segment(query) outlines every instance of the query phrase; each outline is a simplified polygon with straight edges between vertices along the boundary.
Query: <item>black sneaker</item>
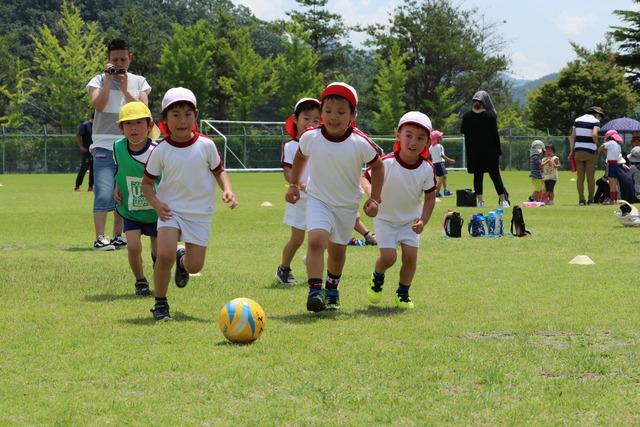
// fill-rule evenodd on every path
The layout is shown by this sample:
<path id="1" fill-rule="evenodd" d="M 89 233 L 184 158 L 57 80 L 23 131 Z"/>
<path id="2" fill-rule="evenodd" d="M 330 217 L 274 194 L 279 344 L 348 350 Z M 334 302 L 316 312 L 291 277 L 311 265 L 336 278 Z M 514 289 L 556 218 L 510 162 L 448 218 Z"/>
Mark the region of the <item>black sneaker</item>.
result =
<path id="1" fill-rule="evenodd" d="M 338 310 L 342 307 L 340 305 L 339 290 L 337 289 L 326 289 L 325 308 L 327 310 Z"/>
<path id="2" fill-rule="evenodd" d="M 325 293 L 324 288 L 320 290 L 310 290 L 308 295 L 307 304 L 307 311 L 318 312 L 325 310 Z"/>
<path id="3" fill-rule="evenodd" d="M 108 251 L 115 250 L 115 245 L 111 244 L 109 240 L 102 235 L 100 235 L 96 240 L 93 245 L 93 250 Z"/>
<path id="4" fill-rule="evenodd" d="M 285 285 L 292 285 L 297 283 L 296 279 L 291 272 L 291 268 L 287 268 L 280 265 L 276 272 L 276 279 L 280 284 Z"/>
<path id="5" fill-rule="evenodd" d="M 579 202 L 579 206 L 585 206 L 587 204 L 585 200 L 584 199 L 580 199 Z"/>
<path id="6" fill-rule="evenodd" d="M 145 278 L 141 280 L 137 280 L 135 283 L 135 294 L 141 296 L 149 296 L 152 294 L 151 293 L 148 282 Z"/>
<path id="7" fill-rule="evenodd" d="M 110 244 L 114 246 L 116 250 L 127 248 L 127 242 L 126 240 L 121 237 L 123 236 L 117 235 L 119 236 L 115 236 L 111 241 Z"/>
<path id="8" fill-rule="evenodd" d="M 189 274 L 185 268 L 180 265 L 180 259 L 184 256 L 185 252 L 185 248 L 179 247 L 176 253 L 176 263 L 175 274 L 174 278 L 176 286 L 179 288 L 183 288 L 187 286 L 189 279 Z"/>
<path id="9" fill-rule="evenodd" d="M 154 320 L 159 321 L 164 321 L 173 320 L 170 314 L 169 309 L 169 304 L 155 304 L 151 310 L 150 310 L 153 315 Z"/>

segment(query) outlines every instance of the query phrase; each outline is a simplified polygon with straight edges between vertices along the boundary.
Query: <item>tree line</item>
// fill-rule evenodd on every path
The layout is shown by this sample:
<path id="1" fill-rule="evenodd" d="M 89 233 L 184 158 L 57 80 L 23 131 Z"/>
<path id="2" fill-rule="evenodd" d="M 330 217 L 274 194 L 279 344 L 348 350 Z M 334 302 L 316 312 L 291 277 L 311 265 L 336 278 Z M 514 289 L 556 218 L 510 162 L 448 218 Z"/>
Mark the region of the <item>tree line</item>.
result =
<path id="1" fill-rule="evenodd" d="M 546 129 L 553 132 L 565 133 L 576 115 L 590 105 L 603 105 L 610 117 L 632 114 L 637 109 L 640 20 L 636 11 L 616 11 L 630 26 L 612 28 L 611 35 L 592 50 L 574 44 L 577 58 L 560 71 L 559 78 L 530 93 L 527 108 L 512 102 L 510 85 L 504 77 L 510 66 L 506 43 L 499 31 L 499 24 L 484 18 L 477 9 L 467 9 L 450 0 L 408 0 L 390 12 L 388 23 L 348 28 L 340 15 L 328 12 L 326 0 L 296 0 L 300 8 L 286 12 L 282 19 L 269 23 L 253 15 L 249 9 L 226 0 L 175 0 L 155 1 L 47 0 L 37 2 L 18 0 L 0 3 L 0 125 L 17 128 L 40 124 L 74 127 L 91 112 L 85 85 L 92 77 L 103 69 L 106 59 L 105 41 L 114 38 L 128 39 L 135 57 L 130 71 L 145 76 L 151 85 L 150 107 L 157 113 L 164 90 L 174 86 L 190 87 L 198 97 L 201 117 L 234 120 L 284 120 L 298 98 L 318 95 L 327 81 L 347 81 L 358 89 L 362 104 L 357 124 L 373 134 L 391 133 L 399 117 L 407 110 L 421 110 L 433 118 L 434 126 L 447 132 L 456 132 L 461 112 L 468 108 L 472 93 L 481 89 L 491 92 L 498 109 L 501 128 L 525 132 Z M 367 35 L 363 48 L 354 47 L 347 39 L 349 31 L 359 31 Z"/>

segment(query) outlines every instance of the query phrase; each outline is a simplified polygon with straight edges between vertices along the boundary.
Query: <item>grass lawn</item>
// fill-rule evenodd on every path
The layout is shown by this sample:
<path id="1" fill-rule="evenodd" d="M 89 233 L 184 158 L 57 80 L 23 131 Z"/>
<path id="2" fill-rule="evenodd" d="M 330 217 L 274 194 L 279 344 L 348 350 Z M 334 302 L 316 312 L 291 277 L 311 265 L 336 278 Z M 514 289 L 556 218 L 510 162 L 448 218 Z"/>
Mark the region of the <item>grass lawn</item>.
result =
<path id="1" fill-rule="evenodd" d="M 93 252 L 92 193 L 73 193 L 73 175 L 0 175 L 0 425 L 299 425 L 633 425 L 640 425 L 640 281 L 637 277 L 639 230 L 621 227 L 612 215 L 614 206 L 579 207 L 571 173 L 562 171 L 556 194 L 557 206 L 522 209 L 531 237 L 477 238 L 442 238 L 441 223 L 444 212 L 455 205 L 455 197 L 441 199 L 423 235 L 417 274 L 411 292 L 417 308 L 404 313 L 393 308 L 392 301 L 399 265 L 389 270 L 382 305 L 368 306 L 366 290 L 378 249 L 370 247 L 349 247 L 341 289 L 341 312 L 310 314 L 305 309 L 307 286 L 281 287 L 272 282 L 289 230 L 282 223 L 285 190 L 281 173 L 237 173 L 230 175 L 241 206 L 236 212 L 219 203 L 205 269 L 183 289 L 171 287 L 168 295 L 175 321 L 154 323 L 149 312 L 153 299 L 133 296 L 134 279 L 128 267 L 126 251 Z M 263 336 L 251 346 L 227 344 L 217 327 L 218 311 L 226 301 L 239 296 L 251 297 L 263 306 L 269 319 Z M 524 201 L 531 189 L 526 172 L 507 172 L 503 175 L 513 202 Z M 451 172 L 450 189 L 471 187 L 472 177 L 463 172 Z M 567 264 L 577 254 L 589 255 L 596 265 L 580 266 Z M 496 206 L 497 197 L 487 176 L 485 182 L 487 206 Z M 306 276 L 299 253 L 292 268 L 302 283 Z M 466 221 L 477 208 L 459 208 Z M 149 256 L 145 256 L 145 267 L 151 279 Z M 262 201 L 271 201 L 274 207 L 259 207 Z"/>

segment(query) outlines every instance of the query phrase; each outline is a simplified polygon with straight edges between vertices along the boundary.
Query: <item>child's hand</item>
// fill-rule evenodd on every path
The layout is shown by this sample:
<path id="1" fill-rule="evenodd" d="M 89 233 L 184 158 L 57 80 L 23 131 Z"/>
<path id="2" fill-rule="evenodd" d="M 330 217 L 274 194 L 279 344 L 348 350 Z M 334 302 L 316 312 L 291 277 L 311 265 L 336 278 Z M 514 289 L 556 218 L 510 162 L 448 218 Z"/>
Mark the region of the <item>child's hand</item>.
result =
<path id="1" fill-rule="evenodd" d="M 234 209 L 238 207 L 238 204 L 236 196 L 232 191 L 224 191 L 222 195 L 222 198 L 223 202 L 228 204 L 231 209 Z"/>
<path id="2" fill-rule="evenodd" d="M 379 203 L 375 200 L 371 198 L 368 198 L 364 205 L 364 211 L 366 215 L 370 217 L 374 217 L 377 216 L 378 211 L 379 207 Z"/>
<path id="3" fill-rule="evenodd" d="M 421 234 L 424 228 L 424 223 L 421 218 L 416 218 L 418 219 L 415 219 L 412 225 L 412 230 L 417 234 Z"/>
<path id="4" fill-rule="evenodd" d="M 452 164 L 455 163 L 456 160 L 452 158 L 451 158 L 448 160 L 450 164 L 451 162 Z"/>
<path id="5" fill-rule="evenodd" d="M 154 207 L 156 210 L 160 219 L 164 221 L 168 220 L 172 217 L 171 212 L 171 210 L 168 205 L 162 202 L 158 202 Z"/>
<path id="6" fill-rule="evenodd" d="M 122 200 L 121 197 L 119 190 L 120 189 L 116 186 L 114 190 L 114 194 L 113 195 L 114 199 L 117 204 L 120 204 Z"/>
<path id="7" fill-rule="evenodd" d="M 289 188 L 284 199 L 288 202 L 294 204 L 300 199 L 300 193 L 298 188 L 294 186 L 293 187 L 289 187 Z"/>

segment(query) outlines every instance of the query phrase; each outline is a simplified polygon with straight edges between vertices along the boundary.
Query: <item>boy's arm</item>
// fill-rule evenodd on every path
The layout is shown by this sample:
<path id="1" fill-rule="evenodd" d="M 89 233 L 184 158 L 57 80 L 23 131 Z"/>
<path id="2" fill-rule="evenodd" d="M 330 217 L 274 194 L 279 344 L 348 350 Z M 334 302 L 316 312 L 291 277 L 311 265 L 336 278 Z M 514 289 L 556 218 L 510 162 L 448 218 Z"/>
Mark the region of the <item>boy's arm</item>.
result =
<path id="1" fill-rule="evenodd" d="M 286 201 L 294 204 L 298 201 L 300 197 L 299 188 L 300 187 L 298 183 L 303 170 L 307 163 L 308 157 L 303 155 L 299 148 L 295 156 L 291 173 L 289 177 L 289 187 L 285 196 Z"/>
<path id="2" fill-rule="evenodd" d="M 145 174 L 142 181 L 141 186 L 142 191 L 145 197 L 149 203 L 158 213 L 159 219 L 166 220 L 171 218 L 171 211 L 168 205 L 167 205 L 158 199 L 153 189 L 154 180 L 149 177 Z"/>
<path id="3" fill-rule="evenodd" d="M 442 156 L 443 158 L 444 159 L 450 163 L 455 163 L 455 159 L 449 157 L 443 154 Z"/>
<path id="4" fill-rule="evenodd" d="M 360 178 L 360 183 L 362 188 L 366 195 L 367 194 L 369 197 L 371 194 L 371 184 L 367 178 L 363 175 L 361 175 Z"/>
<path id="5" fill-rule="evenodd" d="M 237 199 L 232 189 L 230 179 L 226 171 L 222 170 L 222 171 L 218 173 L 214 173 L 215 178 L 219 187 L 220 187 L 223 192 L 222 197 L 223 202 L 227 203 L 232 210 L 238 207 Z"/>
<path id="6" fill-rule="evenodd" d="M 597 150 L 598 153 L 601 153 L 607 150 L 607 149 L 605 145 L 606 144 L 603 144 L 599 146 Z"/>
<path id="7" fill-rule="evenodd" d="M 364 206 L 364 210 L 367 215 L 374 218 L 378 212 L 379 205 L 381 202 L 381 192 L 384 179 L 384 164 L 378 156 L 375 161 L 369 165 L 370 169 L 371 183 L 370 195 Z"/>
<path id="8" fill-rule="evenodd" d="M 431 191 L 425 194 L 422 212 L 421 217 L 415 220 L 412 226 L 413 231 L 418 234 L 421 234 L 425 226 L 428 224 L 436 203 L 435 191 Z"/>

